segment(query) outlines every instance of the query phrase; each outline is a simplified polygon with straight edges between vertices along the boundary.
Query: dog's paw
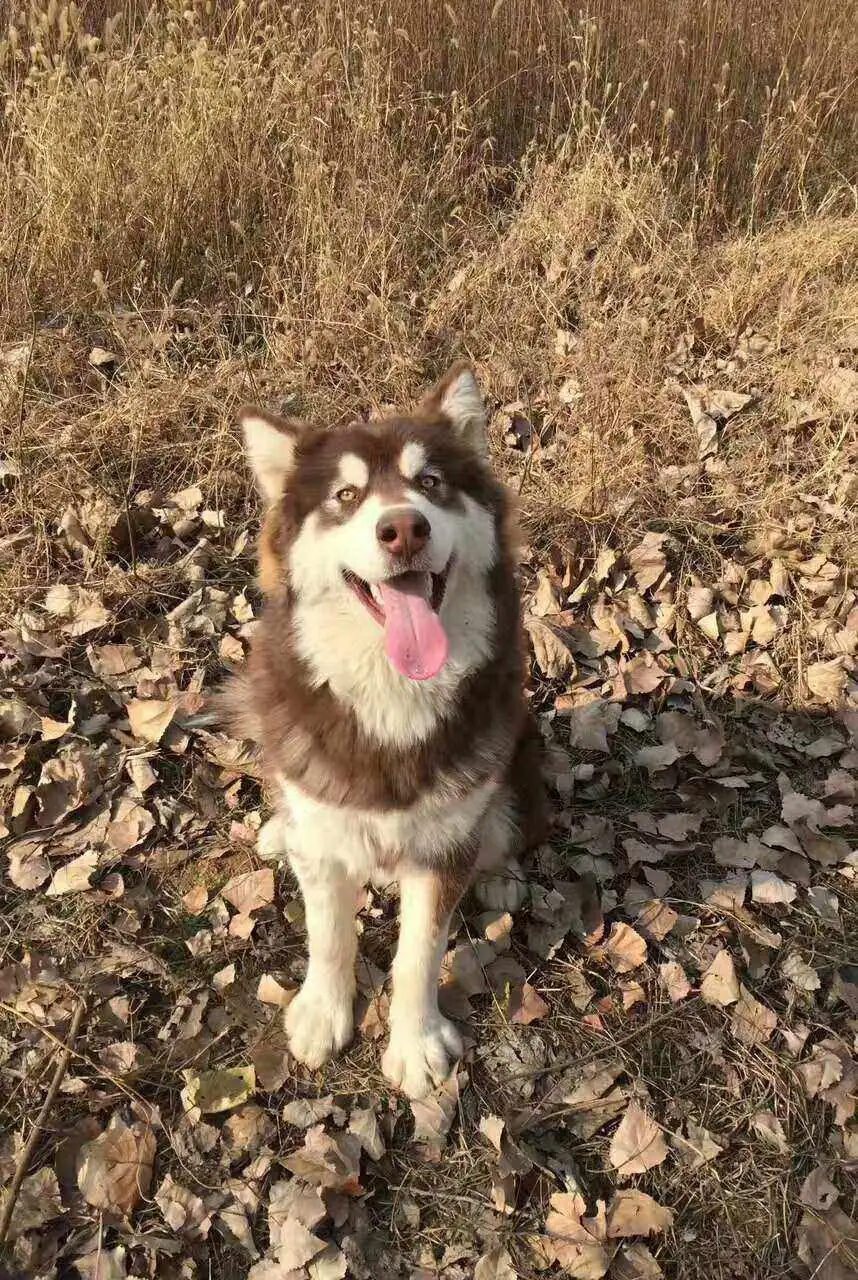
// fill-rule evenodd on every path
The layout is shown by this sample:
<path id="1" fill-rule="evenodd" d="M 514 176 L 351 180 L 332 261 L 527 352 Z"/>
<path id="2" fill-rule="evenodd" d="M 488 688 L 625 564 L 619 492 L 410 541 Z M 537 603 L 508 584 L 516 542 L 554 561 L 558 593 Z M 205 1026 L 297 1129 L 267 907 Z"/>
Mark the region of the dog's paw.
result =
<path id="1" fill-rule="evenodd" d="M 415 1027 L 406 1023 L 392 1029 L 389 1045 L 382 1058 L 382 1069 L 386 1078 L 412 1100 L 418 1100 L 424 1097 L 448 1077 L 453 1062 L 461 1056 L 463 1049 L 461 1036 L 453 1024 L 438 1014 L 427 1024 Z"/>
<path id="2" fill-rule="evenodd" d="M 286 1009 L 284 1020 L 290 1051 L 294 1058 L 312 1069 L 316 1069 L 348 1044 L 353 1034 L 353 996 L 350 991 L 335 995 L 315 987 L 308 989 L 306 984 Z"/>
<path id="3" fill-rule="evenodd" d="M 510 862 L 500 872 L 485 874 L 475 881 L 473 888 L 474 894 L 480 905 L 486 910 L 514 912 L 521 908 L 527 898 L 528 888 L 523 869 L 518 862 Z"/>

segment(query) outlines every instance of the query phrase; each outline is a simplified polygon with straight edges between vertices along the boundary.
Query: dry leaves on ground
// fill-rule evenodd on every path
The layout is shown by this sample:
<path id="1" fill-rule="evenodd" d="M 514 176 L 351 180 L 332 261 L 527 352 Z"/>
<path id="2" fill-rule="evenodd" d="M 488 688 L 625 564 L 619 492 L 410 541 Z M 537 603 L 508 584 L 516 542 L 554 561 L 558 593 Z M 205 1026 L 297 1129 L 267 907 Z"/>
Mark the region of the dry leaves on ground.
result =
<path id="1" fill-rule="evenodd" d="M 608 1157 L 611 1165 L 622 1179 L 641 1173 L 662 1163 L 667 1155 L 667 1148 L 659 1126 L 634 1100 L 629 1105 L 618 1128 L 611 1141 Z"/>

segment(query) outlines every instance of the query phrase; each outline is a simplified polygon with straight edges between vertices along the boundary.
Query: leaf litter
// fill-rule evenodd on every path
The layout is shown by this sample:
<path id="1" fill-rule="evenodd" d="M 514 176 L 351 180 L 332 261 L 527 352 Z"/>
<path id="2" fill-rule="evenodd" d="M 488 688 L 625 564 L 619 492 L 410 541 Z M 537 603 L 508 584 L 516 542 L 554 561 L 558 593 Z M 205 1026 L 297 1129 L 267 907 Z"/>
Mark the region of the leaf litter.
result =
<path id="1" fill-rule="evenodd" d="M 447 956 L 443 996 L 470 1046 L 463 1064 L 433 1096 L 412 1106 L 386 1093 L 377 1058 L 387 1030 L 386 937 L 395 906 L 384 894 L 368 893 L 358 915 L 366 957 L 356 1046 L 317 1078 L 291 1061 L 279 1019 L 302 978 L 302 906 L 285 868 L 258 861 L 254 843 L 267 811 L 252 747 L 206 727 L 206 702 L 222 657 L 241 662 L 259 607 L 243 554 L 248 528 L 230 529 L 200 486 L 140 499 L 140 561 L 165 538 L 178 555 L 149 588 L 114 559 L 97 588 L 84 579 L 100 554 L 83 501 L 63 515 L 64 579 L 10 617 L 0 710 L 0 787 L 4 905 L 13 928 L 0 965 L 0 1068 L 10 1080 L 17 1136 L 44 1096 L 44 1081 L 80 991 L 89 997 L 85 1041 L 64 1077 L 57 1117 L 18 1193 L 9 1240 L 25 1272 L 41 1232 L 48 1254 L 70 1241 L 82 1276 L 153 1273 L 180 1248 L 187 1277 L 210 1273 L 227 1238 L 253 1280 L 407 1273 L 508 1279 L 547 1262 L 571 1275 L 649 1278 L 671 1273 L 684 1231 L 724 1232 L 719 1200 L 685 1184 L 725 1170 L 766 1237 L 754 1176 L 790 1184 L 799 1207 L 779 1258 L 845 1275 L 853 1236 L 843 1191 L 855 1174 L 856 1047 L 848 939 L 855 928 L 858 714 L 856 601 L 839 566 L 796 545 L 748 545 L 709 579 L 687 568 L 676 535 L 651 531 L 601 549 L 525 554 L 521 570 L 532 575 L 529 692 L 545 745 L 555 822 L 551 840 L 533 858 L 530 902 L 521 912 L 483 919 L 465 902 Z M 717 466 L 748 393 L 693 384 L 702 466 Z M 814 629 L 801 709 L 783 701 L 785 646 L 800 611 Z M 405 1170 L 416 1194 L 401 1207 L 409 1231 L 392 1233 L 380 1205 Z M 813 1118 L 816 1164 L 802 1165 L 797 1099 Z M 71 1212 L 103 1223 L 103 1247 L 72 1235 Z M 526 1225 L 513 1215 L 536 1187 L 544 1207 Z M 451 1219 L 443 1195 L 472 1197 L 467 1213 Z M 0 1171 L 6 1191 L 16 1164 L 12 1145 Z M 673 1103 L 673 1079 L 683 1084 L 683 1109 Z M 725 1099 L 710 1117 L 705 1098 Z"/>

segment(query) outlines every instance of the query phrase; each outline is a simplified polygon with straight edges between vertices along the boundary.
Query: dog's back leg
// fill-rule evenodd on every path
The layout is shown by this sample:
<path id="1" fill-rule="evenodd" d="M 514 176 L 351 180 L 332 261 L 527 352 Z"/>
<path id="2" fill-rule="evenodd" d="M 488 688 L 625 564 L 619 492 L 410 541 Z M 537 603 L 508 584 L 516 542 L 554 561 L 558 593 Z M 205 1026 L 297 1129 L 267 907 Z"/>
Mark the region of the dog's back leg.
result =
<path id="1" fill-rule="evenodd" d="M 533 721 L 528 719 L 509 766 L 505 783 L 485 815 L 476 870 L 479 876 L 474 886 L 475 896 L 486 909 L 515 911 L 523 904 L 527 893 L 525 873 L 518 859 L 546 839 L 550 825 L 548 804 L 541 768 L 541 739 Z"/>

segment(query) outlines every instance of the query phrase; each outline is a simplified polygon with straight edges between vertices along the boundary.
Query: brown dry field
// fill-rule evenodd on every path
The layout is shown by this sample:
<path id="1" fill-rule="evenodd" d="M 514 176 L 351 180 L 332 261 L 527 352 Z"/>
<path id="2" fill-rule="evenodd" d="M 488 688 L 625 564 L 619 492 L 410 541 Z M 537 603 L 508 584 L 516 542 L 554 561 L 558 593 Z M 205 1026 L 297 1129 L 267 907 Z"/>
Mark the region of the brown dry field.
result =
<path id="1" fill-rule="evenodd" d="M 856 506 L 858 479 L 858 7 L 841 4 L 597 0 L 585 16 L 544 0 L 501 0 L 482 12 L 423 0 L 62 5 L 36 0 L 0 12 L 0 831 L 0 1275 L 53 1280 L 331 1280 L 510 1280 L 565 1275 L 623 1280 L 844 1280 L 858 1275 L 858 727 Z M 531 898 L 515 919 L 488 919 L 467 902 L 455 924 L 443 998 L 472 1043 L 456 1077 L 422 1109 L 390 1094 L 379 1072 L 396 902 L 369 893 L 361 911 L 361 1029 L 346 1056 L 316 1075 L 296 1066 L 284 1048 L 279 1009 L 303 974 L 302 913 L 288 869 L 260 862 L 253 841 L 266 809 L 252 752 L 200 720 L 228 662 L 242 661 L 261 603 L 253 581 L 258 509 L 242 460 L 234 411 L 247 399 L 330 424 L 411 404 L 454 358 L 472 359 L 490 407 L 492 459 L 518 497 L 532 702 L 543 732 L 556 820 L 551 841 L 534 859 Z"/>

